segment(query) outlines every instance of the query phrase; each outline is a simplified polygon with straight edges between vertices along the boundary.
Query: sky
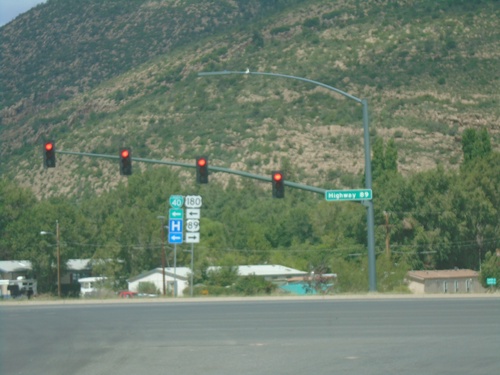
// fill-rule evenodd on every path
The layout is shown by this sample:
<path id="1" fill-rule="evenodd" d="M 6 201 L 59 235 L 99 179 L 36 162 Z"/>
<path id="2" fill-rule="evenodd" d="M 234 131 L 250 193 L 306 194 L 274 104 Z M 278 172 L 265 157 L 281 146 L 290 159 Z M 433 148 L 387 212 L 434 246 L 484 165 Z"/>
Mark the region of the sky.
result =
<path id="1" fill-rule="evenodd" d="M 18 15 L 27 11 L 38 4 L 46 2 L 46 0 L 0 0 L 0 26 L 4 25 L 16 18 Z"/>

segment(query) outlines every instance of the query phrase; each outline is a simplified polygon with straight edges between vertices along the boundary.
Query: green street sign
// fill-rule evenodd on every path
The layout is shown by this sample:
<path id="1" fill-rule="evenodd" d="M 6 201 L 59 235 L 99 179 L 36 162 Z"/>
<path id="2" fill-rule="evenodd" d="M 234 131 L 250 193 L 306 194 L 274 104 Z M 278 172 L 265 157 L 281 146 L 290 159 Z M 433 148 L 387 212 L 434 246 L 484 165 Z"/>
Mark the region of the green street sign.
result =
<path id="1" fill-rule="evenodd" d="M 357 190 L 329 190 L 325 192 L 325 197 L 326 201 L 351 201 L 372 200 L 372 189 L 359 189 Z"/>
<path id="2" fill-rule="evenodd" d="M 184 214 L 184 210 L 180 208 L 170 208 L 169 211 L 169 219 L 183 219 Z"/>
<path id="3" fill-rule="evenodd" d="M 171 195 L 169 199 L 170 206 L 173 208 L 182 208 L 182 207 L 184 203 L 184 197 L 181 195 Z"/>
<path id="4" fill-rule="evenodd" d="M 491 286 L 496 285 L 497 281 L 496 278 L 487 278 L 486 282 L 487 284 L 487 285 Z"/>

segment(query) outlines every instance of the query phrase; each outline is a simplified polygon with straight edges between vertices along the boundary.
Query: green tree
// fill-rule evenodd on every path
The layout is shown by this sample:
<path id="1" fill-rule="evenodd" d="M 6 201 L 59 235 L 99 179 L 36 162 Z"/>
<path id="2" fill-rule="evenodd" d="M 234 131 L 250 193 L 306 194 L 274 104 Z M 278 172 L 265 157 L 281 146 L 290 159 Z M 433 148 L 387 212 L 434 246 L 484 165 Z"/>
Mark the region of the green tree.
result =
<path id="1" fill-rule="evenodd" d="M 222 266 L 219 268 L 208 271 L 208 277 L 206 281 L 207 286 L 208 285 L 226 287 L 231 286 L 235 283 L 238 277 L 238 266 Z"/>
<path id="2" fill-rule="evenodd" d="M 480 277 L 481 283 L 484 287 L 488 287 L 486 281 L 489 278 L 496 278 L 497 282 L 498 283 L 494 286 L 496 290 L 500 285 L 500 257 L 495 254 L 497 253 L 491 252 L 487 252 L 481 268 Z"/>
<path id="3" fill-rule="evenodd" d="M 16 223 L 26 212 L 31 210 L 37 203 L 34 194 L 28 190 L 20 188 L 5 178 L 0 179 L 0 259 L 8 260 L 15 259 L 19 259 L 18 251 L 15 246 L 15 237 L 17 234 L 13 231 Z"/>
<path id="4" fill-rule="evenodd" d="M 372 176 L 374 181 L 387 173 L 397 173 L 398 169 L 398 165 L 397 161 L 398 157 L 398 153 L 396 145 L 394 139 L 392 138 L 388 141 L 386 146 L 384 146 L 384 142 L 382 138 L 377 137 L 374 142 L 372 149 L 373 154 L 372 159 Z"/>
<path id="5" fill-rule="evenodd" d="M 397 172 L 398 170 L 398 151 L 393 137 L 388 142 L 385 151 L 384 159 L 384 163 L 385 171 L 392 172 Z"/>
<path id="6" fill-rule="evenodd" d="M 372 163 L 371 161 L 372 169 L 372 176 L 373 180 L 375 180 L 384 173 L 385 169 L 385 156 L 383 139 L 378 137 L 374 141 L 372 148 Z"/>
<path id="7" fill-rule="evenodd" d="M 472 128 L 469 128 L 464 130 L 462 137 L 462 148 L 464 156 L 464 162 L 465 164 L 477 158 L 481 158 L 489 155 L 492 150 L 491 146 L 491 142 L 489 134 L 486 129 L 477 130 Z"/>

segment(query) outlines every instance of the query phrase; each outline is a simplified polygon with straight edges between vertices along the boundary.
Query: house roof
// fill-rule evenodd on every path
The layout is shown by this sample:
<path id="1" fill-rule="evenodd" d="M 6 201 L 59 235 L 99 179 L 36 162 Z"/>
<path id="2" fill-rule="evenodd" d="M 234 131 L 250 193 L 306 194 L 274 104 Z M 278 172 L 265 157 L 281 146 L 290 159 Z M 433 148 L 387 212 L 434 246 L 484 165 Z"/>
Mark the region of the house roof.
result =
<path id="1" fill-rule="evenodd" d="M 78 279 L 78 281 L 79 283 L 90 282 L 102 281 L 107 279 L 107 277 L 85 277 L 87 278 L 82 278 Z"/>
<path id="2" fill-rule="evenodd" d="M 173 267 L 165 267 L 165 274 L 171 276 L 169 277 L 173 277 L 175 273 L 177 278 L 187 279 L 191 272 L 191 269 L 186 267 L 176 267 L 175 271 Z M 160 267 L 142 273 L 127 280 L 127 282 L 134 282 L 156 273 L 158 273 L 162 274 L 162 268 Z"/>
<path id="3" fill-rule="evenodd" d="M 0 262 L 0 272 L 17 272 L 31 270 L 32 266 L 31 262 L 27 260 L 4 260 Z M 69 259 L 66 264 L 67 264 L 67 269 L 74 271 L 88 270 L 92 268 L 92 264 L 97 262 L 96 260 L 88 259 Z"/>
<path id="4" fill-rule="evenodd" d="M 280 265 L 243 265 L 238 267 L 238 275 L 243 276 L 248 276 L 252 275 L 261 276 L 280 276 L 285 277 L 300 276 L 307 275 L 307 272 L 302 271 L 284 266 Z M 216 270 L 220 268 L 215 266 L 208 269 L 209 270 Z"/>
<path id="5" fill-rule="evenodd" d="M 67 262 L 67 269 L 75 271 L 86 270 L 92 269 L 91 268 L 91 259 L 69 259 Z"/>
<path id="6" fill-rule="evenodd" d="M 407 275 L 410 278 L 414 280 L 421 281 L 435 279 L 474 278 L 478 277 L 478 272 L 472 270 L 466 269 L 457 269 L 453 270 L 440 270 L 418 271 L 409 271 Z"/>
<path id="7" fill-rule="evenodd" d="M 0 261 L 0 272 L 14 272 L 27 271 L 32 269 L 31 262 L 26 260 L 3 260 L 5 261 Z"/>

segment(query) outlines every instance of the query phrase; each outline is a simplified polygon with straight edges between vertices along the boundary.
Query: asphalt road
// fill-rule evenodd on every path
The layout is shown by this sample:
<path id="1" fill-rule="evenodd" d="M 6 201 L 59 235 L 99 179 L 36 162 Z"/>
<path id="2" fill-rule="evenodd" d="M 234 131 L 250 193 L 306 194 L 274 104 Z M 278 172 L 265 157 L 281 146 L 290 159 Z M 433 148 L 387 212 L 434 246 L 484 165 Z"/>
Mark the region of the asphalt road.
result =
<path id="1" fill-rule="evenodd" d="M 75 375 L 133 375 L 168 374 L 172 375 L 311 374 L 368 374 L 444 374 L 491 375 L 500 373 L 500 298 L 416 299 L 378 299 L 341 300 L 333 299 L 315 300 L 168 302 L 145 303 L 36 305 L 28 304 L 10 306 L 0 305 L 0 374 Z"/>

